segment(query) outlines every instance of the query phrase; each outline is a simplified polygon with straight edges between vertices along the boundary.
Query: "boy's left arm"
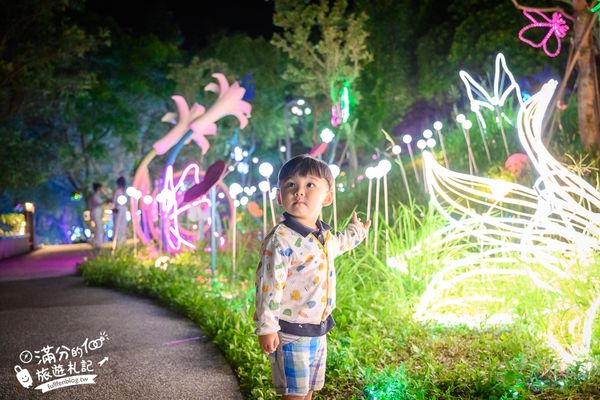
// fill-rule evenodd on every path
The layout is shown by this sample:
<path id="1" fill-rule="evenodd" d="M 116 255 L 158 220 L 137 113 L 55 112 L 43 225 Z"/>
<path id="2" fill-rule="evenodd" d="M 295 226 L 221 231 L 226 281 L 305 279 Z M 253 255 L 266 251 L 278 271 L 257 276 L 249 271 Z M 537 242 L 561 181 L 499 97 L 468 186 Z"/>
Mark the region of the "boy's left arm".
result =
<path id="1" fill-rule="evenodd" d="M 369 219 L 363 223 L 357 216 L 356 212 L 353 212 L 352 221 L 344 231 L 336 234 L 338 249 L 337 255 L 340 255 L 356 247 L 367 235 L 371 222 Z"/>

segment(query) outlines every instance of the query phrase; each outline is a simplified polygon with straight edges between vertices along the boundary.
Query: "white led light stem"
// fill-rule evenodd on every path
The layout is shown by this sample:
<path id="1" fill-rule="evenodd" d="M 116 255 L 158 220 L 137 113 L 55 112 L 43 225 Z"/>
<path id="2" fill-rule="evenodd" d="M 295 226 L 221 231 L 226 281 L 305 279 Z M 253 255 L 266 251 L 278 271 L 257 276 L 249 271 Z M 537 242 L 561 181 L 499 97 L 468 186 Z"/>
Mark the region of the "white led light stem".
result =
<path id="1" fill-rule="evenodd" d="M 500 110 L 498 106 L 495 107 L 496 119 L 497 125 L 499 126 L 503 140 L 503 142 L 507 159 L 510 155 L 510 153 L 506 136 L 502 121 L 500 117 Z"/>
<path id="2" fill-rule="evenodd" d="M 468 151 L 469 169 L 470 174 L 478 173 L 478 169 L 472 149 L 470 139 L 469 131 L 472 124 L 469 120 L 466 120 L 460 125 L 464 135 Z"/>
<path id="3" fill-rule="evenodd" d="M 232 210 L 232 220 L 230 224 L 232 232 L 231 231 L 232 242 L 231 240 L 232 250 L 232 278 L 234 281 L 236 277 L 237 255 L 237 208 L 234 203 Z"/>
<path id="4" fill-rule="evenodd" d="M 332 193 L 333 197 L 332 202 L 333 210 L 334 232 L 337 232 L 337 208 L 336 195 L 337 189 L 336 184 L 336 180 L 340 173 L 340 169 L 337 165 L 333 164 L 330 164 L 329 167 L 332 173 L 333 178 L 332 189 Z"/>
<path id="5" fill-rule="evenodd" d="M 266 239 L 267 229 L 267 195 L 268 191 L 264 191 L 262 192 L 263 214 L 263 233 L 262 240 Z"/>
<path id="6" fill-rule="evenodd" d="M 379 165 L 376 167 L 374 167 L 376 172 L 376 187 L 375 202 L 374 225 L 374 240 L 373 247 L 374 255 L 377 256 L 378 234 L 379 230 L 378 229 L 379 215 L 380 181 L 383 175 L 382 169 Z"/>
<path id="7" fill-rule="evenodd" d="M 447 155 L 443 138 L 442 133 L 441 131 L 443 126 L 441 122 L 437 120 L 434 124 L 434 129 L 436 133 L 441 146 L 443 156 L 446 168 L 449 168 L 449 163 Z"/>
<path id="8" fill-rule="evenodd" d="M 492 162 L 490 153 L 486 137 L 487 135 L 487 130 L 481 123 L 480 119 L 476 118 L 479 130 L 486 155 L 487 159 L 490 164 Z"/>
<path id="9" fill-rule="evenodd" d="M 275 209 L 273 200 L 273 196 L 269 195 L 270 210 L 271 212 L 272 226 L 274 227 L 276 224 Z M 270 194 L 271 190 L 269 179 L 267 177 L 267 182 L 269 182 L 269 189 L 268 193 Z"/>
<path id="10" fill-rule="evenodd" d="M 389 251 L 389 207 L 388 196 L 387 175 L 391 169 L 391 163 L 386 159 L 379 161 L 379 168 L 381 168 L 383 176 L 384 205 L 384 211 L 385 233 L 385 255 L 384 262 L 387 262 Z"/>
<path id="11" fill-rule="evenodd" d="M 405 141 L 407 140 L 403 141 L 406 143 L 409 154 L 411 161 L 412 166 L 416 181 L 420 184 L 420 180 L 419 176 L 414 159 L 413 151 L 412 150 L 411 141 Z M 410 137 L 410 135 L 405 135 L 406 138 L 406 136 Z"/>
<path id="12" fill-rule="evenodd" d="M 412 201 L 411 194 L 405 170 L 403 163 L 399 154 L 397 156 L 396 163 L 399 165 L 403 181 L 405 187 L 409 202 L 410 204 Z"/>

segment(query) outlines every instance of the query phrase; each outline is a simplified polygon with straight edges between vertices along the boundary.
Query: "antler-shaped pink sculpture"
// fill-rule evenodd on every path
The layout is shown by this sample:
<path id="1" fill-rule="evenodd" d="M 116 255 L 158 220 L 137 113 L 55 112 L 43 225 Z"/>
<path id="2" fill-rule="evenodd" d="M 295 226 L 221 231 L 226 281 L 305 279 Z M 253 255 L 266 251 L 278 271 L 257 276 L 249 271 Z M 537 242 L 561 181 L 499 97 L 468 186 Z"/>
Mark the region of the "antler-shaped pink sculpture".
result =
<path id="1" fill-rule="evenodd" d="M 212 75 L 220 84 L 210 83 L 204 89 L 220 94 L 217 100 L 205 113 L 205 107 L 195 102 L 190 110 L 184 97 L 178 96 L 172 97 L 177 106 L 178 112 L 178 119 L 177 123 L 166 136 L 154 143 L 153 147 L 158 155 L 164 154 L 178 142 L 190 129 L 194 132 L 191 137 L 201 148 L 204 155 L 211 146 L 204 136 L 216 135 L 216 121 L 228 115 L 233 115 L 239 120 L 242 130 L 247 124 L 252 105 L 242 99 L 245 93 L 245 89 L 235 82 L 230 86 L 225 76 L 219 72 Z"/>

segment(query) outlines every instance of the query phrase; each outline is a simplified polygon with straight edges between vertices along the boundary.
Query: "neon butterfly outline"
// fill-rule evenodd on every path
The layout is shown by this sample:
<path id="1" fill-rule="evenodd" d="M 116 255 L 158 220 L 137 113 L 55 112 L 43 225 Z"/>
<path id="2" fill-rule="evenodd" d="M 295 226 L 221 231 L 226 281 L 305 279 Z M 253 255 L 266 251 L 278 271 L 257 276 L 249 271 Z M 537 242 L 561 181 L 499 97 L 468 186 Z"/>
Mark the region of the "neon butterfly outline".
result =
<path id="1" fill-rule="evenodd" d="M 536 10 L 523 10 L 523 15 L 533 23 L 527 25 L 520 30 L 518 36 L 520 40 L 533 47 L 538 48 L 542 47 L 547 56 L 551 57 L 555 57 L 560 53 L 561 47 L 561 39 L 565 37 L 569 28 L 564 18 L 564 14 L 560 12 L 554 12 L 551 18 L 540 11 Z M 529 30 L 536 28 L 549 28 L 543 39 L 537 43 L 524 37 L 524 34 Z M 551 52 L 548 48 L 548 42 L 553 36 L 556 40 L 557 46 L 555 51 Z M 533 14 L 535 14 L 542 18 L 539 21 Z"/>
<path id="2" fill-rule="evenodd" d="M 501 107 L 514 89 L 518 100 L 522 106 L 523 102 L 520 88 L 513 75 L 508 68 L 504 56 L 501 52 L 497 54 L 495 62 L 495 71 L 494 80 L 493 97 L 465 71 L 459 71 L 459 75 L 465 86 L 472 110 L 476 115 L 484 130 L 486 125 L 480 110 L 482 106 L 493 111 L 497 107 Z M 505 79 L 507 76 L 509 85 L 505 88 Z M 479 99 L 475 98 L 474 93 L 478 95 Z"/>

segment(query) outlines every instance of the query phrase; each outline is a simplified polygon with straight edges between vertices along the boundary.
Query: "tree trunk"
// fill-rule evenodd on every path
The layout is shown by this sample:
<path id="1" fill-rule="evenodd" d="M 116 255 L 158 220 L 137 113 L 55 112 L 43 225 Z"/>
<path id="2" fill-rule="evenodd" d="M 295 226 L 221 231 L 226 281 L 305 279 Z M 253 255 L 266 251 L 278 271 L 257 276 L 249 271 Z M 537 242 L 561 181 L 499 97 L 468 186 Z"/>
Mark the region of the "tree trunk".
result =
<path id="1" fill-rule="evenodd" d="M 575 12 L 574 35 L 574 43 L 581 43 L 580 53 L 577 60 L 578 70 L 577 102 L 578 106 L 578 122 L 580 138 L 582 143 L 585 147 L 600 146 L 600 123 L 598 113 L 598 100 L 596 96 L 597 80 L 597 74 L 595 60 L 593 36 L 592 31 L 583 37 L 590 18 L 596 18 L 595 14 L 590 13 L 585 0 L 573 0 L 573 7 Z"/>

